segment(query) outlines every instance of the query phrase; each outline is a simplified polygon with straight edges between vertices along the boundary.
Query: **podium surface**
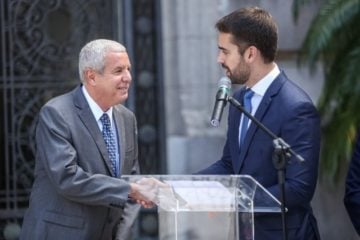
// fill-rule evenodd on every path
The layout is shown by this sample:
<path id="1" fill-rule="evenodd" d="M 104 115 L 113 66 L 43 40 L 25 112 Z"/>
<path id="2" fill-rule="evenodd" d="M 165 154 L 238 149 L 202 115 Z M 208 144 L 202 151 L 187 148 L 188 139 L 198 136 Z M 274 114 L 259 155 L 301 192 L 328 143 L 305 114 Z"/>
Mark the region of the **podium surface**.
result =
<path id="1" fill-rule="evenodd" d="M 163 240 L 168 239 L 182 240 L 197 239 L 210 239 L 215 240 L 232 239 L 236 240 L 240 239 L 249 240 L 255 239 L 254 232 L 254 213 L 281 213 L 280 202 L 273 196 L 253 178 L 248 175 L 123 175 L 122 178 L 130 182 L 136 182 L 145 187 L 144 195 L 152 200 L 157 205 L 159 224 L 159 239 Z"/>

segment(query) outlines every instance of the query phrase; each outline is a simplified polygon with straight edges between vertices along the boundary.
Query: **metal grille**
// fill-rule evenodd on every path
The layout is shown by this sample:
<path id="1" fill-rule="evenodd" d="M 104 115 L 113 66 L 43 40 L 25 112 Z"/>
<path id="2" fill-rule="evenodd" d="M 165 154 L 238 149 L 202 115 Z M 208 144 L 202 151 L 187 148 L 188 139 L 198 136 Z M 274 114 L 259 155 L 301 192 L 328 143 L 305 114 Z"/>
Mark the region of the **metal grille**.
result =
<path id="1" fill-rule="evenodd" d="M 151 174 L 156 174 L 165 173 L 165 127 L 163 99 L 162 59 L 162 54 L 159 40 L 161 36 L 160 17 L 160 4 L 158 0 L 149 1 L 147 0 L 132 0 L 133 18 L 132 27 L 133 35 L 131 43 L 134 53 L 136 80 L 134 84 L 136 89 L 135 110 L 138 122 L 139 132 L 139 158 L 141 162 L 142 173 Z"/>
<path id="2" fill-rule="evenodd" d="M 20 224 L 25 209 L 26 209 L 33 179 L 34 155 L 35 148 L 34 141 L 34 131 L 40 107 L 49 99 L 67 91 L 79 83 L 77 65 L 79 49 L 89 40 L 100 37 L 113 38 L 116 23 L 113 19 L 114 7 L 112 1 L 104 0 L 0 0 L 0 24 L 1 29 L 0 46 L 1 51 L 0 84 L 0 104 L 2 115 L 0 119 L 0 150 L 1 154 L 0 169 L 0 239 L 9 237 L 17 231 L 16 224 Z"/>
<path id="3" fill-rule="evenodd" d="M 26 208 L 33 180 L 34 156 L 35 151 L 34 134 L 38 113 L 42 105 L 51 98 L 68 91 L 79 83 L 77 66 L 79 49 L 87 42 L 96 38 L 124 39 L 134 66 L 133 76 L 134 82 L 127 104 L 135 112 L 138 119 L 139 135 L 139 155 L 143 173 L 163 173 L 165 169 L 165 135 L 162 76 L 161 49 L 158 40 L 160 36 L 159 0 L 14 0 L 0 0 L 0 26 L 1 30 L 0 43 L 1 55 L 0 78 L 0 104 L 2 115 L 0 119 L 0 239 L 9 238 L 16 235 Z M 156 230 L 151 230 L 143 231 L 145 235 L 156 235 Z M 140 232 L 146 226 L 140 225 Z"/>

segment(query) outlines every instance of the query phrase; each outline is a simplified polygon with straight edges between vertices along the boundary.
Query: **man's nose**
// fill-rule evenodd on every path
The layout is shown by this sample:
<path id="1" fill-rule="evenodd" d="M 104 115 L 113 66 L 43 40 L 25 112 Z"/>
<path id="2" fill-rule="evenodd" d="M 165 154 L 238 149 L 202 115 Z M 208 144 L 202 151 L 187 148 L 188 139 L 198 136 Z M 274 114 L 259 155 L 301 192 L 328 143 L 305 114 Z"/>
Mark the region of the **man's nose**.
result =
<path id="1" fill-rule="evenodd" d="M 127 82 L 131 82 L 132 80 L 131 72 L 128 70 L 127 69 L 125 74 L 124 72 L 124 75 L 123 80 Z"/>
<path id="2" fill-rule="evenodd" d="M 224 63 L 224 59 L 221 53 L 219 53 L 217 57 L 217 63 L 222 64 Z"/>

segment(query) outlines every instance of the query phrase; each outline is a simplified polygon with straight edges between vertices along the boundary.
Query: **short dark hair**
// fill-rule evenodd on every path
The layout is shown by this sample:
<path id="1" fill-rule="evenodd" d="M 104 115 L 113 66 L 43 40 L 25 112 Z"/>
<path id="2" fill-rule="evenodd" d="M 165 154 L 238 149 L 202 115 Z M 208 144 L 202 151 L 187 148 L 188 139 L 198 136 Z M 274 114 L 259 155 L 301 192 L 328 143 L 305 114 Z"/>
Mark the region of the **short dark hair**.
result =
<path id="1" fill-rule="evenodd" d="M 217 22 L 215 26 L 219 32 L 228 33 L 232 34 L 234 43 L 239 47 L 240 54 L 242 54 L 247 47 L 254 46 L 259 49 L 264 59 L 265 64 L 274 61 L 277 50 L 277 42 L 278 36 L 276 23 L 270 14 L 265 10 L 258 7 L 248 7 L 246 8 L 242 8 L 231 13 L 223 17 Z"/>

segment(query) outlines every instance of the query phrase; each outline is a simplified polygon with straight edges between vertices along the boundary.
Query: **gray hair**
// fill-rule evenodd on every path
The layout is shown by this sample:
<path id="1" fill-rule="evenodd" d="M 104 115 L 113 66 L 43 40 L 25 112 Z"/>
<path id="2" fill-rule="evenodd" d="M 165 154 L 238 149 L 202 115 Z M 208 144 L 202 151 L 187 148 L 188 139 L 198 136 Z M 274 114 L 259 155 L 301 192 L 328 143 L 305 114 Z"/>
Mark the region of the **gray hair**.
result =
<path id="1" fill-rule="evenodd" d="M 126 48 L 121 44 L 115 41 L 104 39 L 98 39 L 90 42 L 85 45 L 81 50 L 79 56 L 79 73 L 81 82 L 85 82 L 84 75 L 84 71 L 90 68 L 100 73 L 102 73 L 105 67 L 105 57 L 107 53 L 112 52 L 126 52 Z"/>

